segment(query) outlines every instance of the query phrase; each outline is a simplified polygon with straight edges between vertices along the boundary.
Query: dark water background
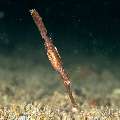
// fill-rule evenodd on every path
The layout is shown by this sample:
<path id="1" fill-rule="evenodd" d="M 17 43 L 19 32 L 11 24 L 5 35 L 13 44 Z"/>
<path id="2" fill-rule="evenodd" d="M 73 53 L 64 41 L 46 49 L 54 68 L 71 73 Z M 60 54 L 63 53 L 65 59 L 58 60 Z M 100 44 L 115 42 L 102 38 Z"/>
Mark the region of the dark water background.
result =
<path id="1" fill-rule="evenodd" d="M 69 0 L 62 1 L 46 0 L 20 0 L 22 1 L 14 0 L 0 0 L 0 37 L 1 35 L 0 44 L 0 48 L 2 49 L 2 53 L 6 52 L 11 53 L 17 48 L 17 44 L 21 46 L 25 45 L 29 46 L 29 45 L 35 49 L 42 46 L 38 31 L 37 30 L 29 13 L 29 9 L 33 8 L 37 9 L 41 16 L 42 16 L 50 35 L 54 40 L 58 48 L 64 48 L 64 53 L 68 54 L 72 54 L 73 51 L 77 53 L 88 55 L 99 55 L 97 54 L 103 55 L 117 59 L 119 57 L 120 47 L 120 39 L 119 35 L 120 31 L 120 26 L 119 3 L 112 0 L 108 1 L 106 0 L 102 0 L 94 1 L 96 0 L 86 1 L 88 0 L 83 1 L 79 0 L 79 1 L 75 0 L 67 1 Z"/>

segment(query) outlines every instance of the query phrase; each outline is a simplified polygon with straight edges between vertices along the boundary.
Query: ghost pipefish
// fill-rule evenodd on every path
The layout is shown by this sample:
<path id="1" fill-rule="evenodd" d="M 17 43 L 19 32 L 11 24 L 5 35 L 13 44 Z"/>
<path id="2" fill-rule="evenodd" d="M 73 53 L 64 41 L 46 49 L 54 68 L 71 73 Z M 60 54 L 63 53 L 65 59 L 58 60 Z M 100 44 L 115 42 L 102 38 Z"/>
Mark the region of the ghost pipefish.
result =
<path id="1" fill-rule="evenodd" d="M 44 43 L 46 50 L 48 58 L 51 63 L 52 67 L 58 72 L 63 80 L 64 84 L 65 87 L 68 93 L 70 100 L 72 104 L 73 108 L 77 108 L 77 105 L 75 100 L 72 94 L 71 87 L 71 83 L 67 73 L 64 69 L 62 61 L 60 56 L 58 52 L 56 47 L 54 45 L 51 39 L 47 34 L 47 30 L 42 20 L 42 19 L 39 14 L 35 9 L 31 9 L 33 10 L 30 10 L 31 15 L 40 33 L 42 38 L 44 41 Z"/>

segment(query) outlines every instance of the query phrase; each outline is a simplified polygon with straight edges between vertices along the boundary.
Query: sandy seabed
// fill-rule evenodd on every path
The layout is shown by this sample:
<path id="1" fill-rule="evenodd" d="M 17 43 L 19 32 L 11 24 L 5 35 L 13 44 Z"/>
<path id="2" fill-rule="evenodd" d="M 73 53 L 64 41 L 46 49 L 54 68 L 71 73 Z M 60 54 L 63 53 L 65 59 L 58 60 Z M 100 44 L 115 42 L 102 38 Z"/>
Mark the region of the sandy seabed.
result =
<path id="1" fill-rule="evenodd" d="M 74 96 L 79 106 L 78 111 L 74 112 L 72 111 L 72 107 L 67 94 L 64 89 L 63 84 L 59 76 L 52 68 L 48 61 L 46 56 L 42 54 L 36 58 L 39 52 L 37 50 L 36 55 L 26 54 L 27 55 L 19 54 L 13 54 L 10 56 L 0 54 L 0 120 L 120 120 L 120 74 L 119 76 L 120 67 L 119 62 L 112 61 L 105 57 L 94 57 L 88 58 L 83 56 L 78 58 L 74 59 L 74 57 L 68 56 L 64 61 L 65 67 L 69 74 L 72 82 L 72 88 Z"/>

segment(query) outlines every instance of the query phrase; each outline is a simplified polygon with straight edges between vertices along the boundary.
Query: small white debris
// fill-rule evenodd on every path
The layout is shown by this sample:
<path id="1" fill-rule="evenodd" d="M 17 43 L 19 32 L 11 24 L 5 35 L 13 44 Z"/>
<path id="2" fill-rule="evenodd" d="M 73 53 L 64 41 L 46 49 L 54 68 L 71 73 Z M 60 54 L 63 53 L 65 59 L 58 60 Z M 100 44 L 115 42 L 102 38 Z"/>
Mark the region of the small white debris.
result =
<path id="1" fill-rule="evenodd" d="M 24 116 L 21 116 L 17 119 L 20 120 L 28 120 L 28 117 L 23 115 Z"/>
<path id="2" fill-rule="evenodd" d="M 72 107 L 72 112 L 76 113 L 77 111 L 78 113 L 78 109 L 76 107 Z"/>

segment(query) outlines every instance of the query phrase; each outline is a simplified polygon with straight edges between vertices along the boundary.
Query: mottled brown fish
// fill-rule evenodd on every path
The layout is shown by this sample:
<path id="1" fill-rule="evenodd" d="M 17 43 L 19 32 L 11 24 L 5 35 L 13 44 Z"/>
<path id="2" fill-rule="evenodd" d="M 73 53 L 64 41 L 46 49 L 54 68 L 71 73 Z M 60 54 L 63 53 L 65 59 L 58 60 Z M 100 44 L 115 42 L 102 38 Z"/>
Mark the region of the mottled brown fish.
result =
<path id="1" fill-rule="evenodd" d="M 44 40 L 44 42 L 47 53 L 48 58 L 52 65 L 55 70 L 59 73 L 62 78 L 64 82 L 64 85 L 69 95 L 69 97 L 74 108 L 78 107 L 77 106 L 77 105 L 72 94 L 71 88 L 70 84 L 71 86 L 71 83 L 69 79 L 68 75 L 65 71 L 63 67 L 62 61 L 60 56 L 58 52 L 56 47 L 54 45 L 51 39 L 50 38 L 49 36 L 48 38 L 47 31 L 47 30 L 42 20 L 42 19 L 38 13 L 35 9 L 31 9 L 33 10 L 30 10 L 30 12 L 32 16 L 35 23 L 39 30 L 43 40 Z"/>

